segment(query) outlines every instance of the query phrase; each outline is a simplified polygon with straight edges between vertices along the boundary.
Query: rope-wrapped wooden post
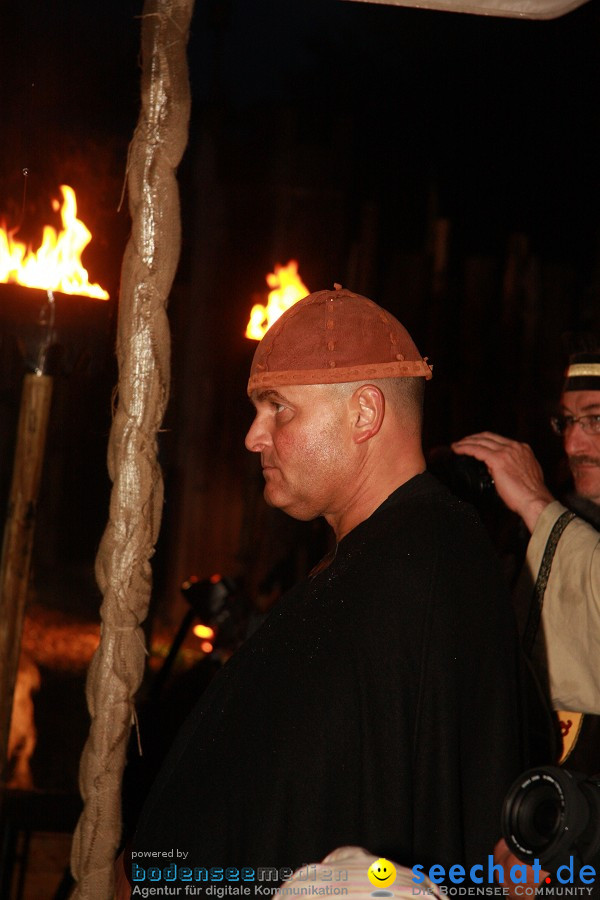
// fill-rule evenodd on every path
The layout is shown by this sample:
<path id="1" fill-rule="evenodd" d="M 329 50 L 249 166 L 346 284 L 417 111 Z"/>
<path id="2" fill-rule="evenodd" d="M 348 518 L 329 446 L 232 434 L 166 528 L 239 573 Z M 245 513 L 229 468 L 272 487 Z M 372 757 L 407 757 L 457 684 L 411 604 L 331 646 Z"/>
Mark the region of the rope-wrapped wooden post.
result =
<path id="1" fill-rule="evenodd" d="M 170 339 L 166 308 L 180 253 L 180 211 L 175 171 L 187 143 L 190 102 L 186 50 L 193 0 L 146 0 L 142 18 L 142 109 L 130 148 L 128 179 L 132 232 L 123 259 L 117 344 L 119 368 L 118 403 L 109 439 L 108 468 L 113 484 L 108 522 L 96 559 L 96 576 L 103 594 L 101 640 L 89 670 L 86 693 L 92 723 L 81 761 L 79 783 L 85 806 L 74 836 L 71 861 L 77 885 L 73 897 L 107 900 L 113 895 L 113 860 L 121 838 L 121 784 L 133 712 L 133 698 L 142 680 L 146 647 L 140 625 L 147 613 L 151 590 L 151 559 L 159 529 L 163 497 L 162 477 L 157 460 L 156 435 L 163 418 L 169 391 Z"/>
<path id="2" fill-rule="evenodd" d="M 14 465 L 0 564 L 0 775 L 4 775 L 15 683 L 20 650 L 26 599 L 28 589 L 36 510 L 43 463 L 53 384 L 52 377 L 42 374 L 27 374 L 24 379 L 18 423 Z"/>

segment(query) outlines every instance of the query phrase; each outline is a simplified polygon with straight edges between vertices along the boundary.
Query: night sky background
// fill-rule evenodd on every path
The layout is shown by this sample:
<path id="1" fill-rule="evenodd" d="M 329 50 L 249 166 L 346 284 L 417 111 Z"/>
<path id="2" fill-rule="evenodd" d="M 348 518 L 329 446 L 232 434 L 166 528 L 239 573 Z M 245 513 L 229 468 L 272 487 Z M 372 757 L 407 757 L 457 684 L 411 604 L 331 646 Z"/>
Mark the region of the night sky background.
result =
<path id="1" fill-rule="evenodd" d="M 598 248 L 599 3 L 593 0 L 566 17 L 548 22 L 528 22 L 326 0 L 197 0 L 188 52 L 193 103 L 189 145 L 179 170 L 184 238 L 181 262 L 170 305 L 174 350 L 172 398 L 160 447 L 167 488 L 164 525 L 156 560 L 156 604 L 177 609 L 178 585 L 193 569 L 204 577 L 217 568 L 246 578 L 252 590 L 298 538 L 296 529 L 260 507 L 260 475 L 242 445 L 252 414 L 244 396 L 252 348 L 242 335 L 250 306 L 265 295 L 265 276 L 277 262 L 299 259 L 301 276 L 313 291 L 339 282 L 384 304 L 405 323 L 434 365 L 425 436 L 430 449 L 478 428 L 492 428 L 533 443 L 555 488 L 564 486 L 559 451 L 546 426 L 566 359 L 566 332 L 600 331 Z M 58 381 L 40 513 L 44 540 L 38 540 L 35 572 L 89 570 L 106 519 L 109 485 L 104 462 L 116 373 L 112 351 L 121 259 L 129 228 L 126 198 L 121 205 L 127 150 L 138 115 L 140 2 L 106 0 L 101 4 L 38 1 L 3 5 L 0 14 L 1 96 L 0 215 L 36 246 L 44 223 L 58 224 L 49 204 L 63 182 L 76 188 L 81 217 L 95 235 L 84 257 L 91 277 L 110 290 L 105 340 L 86 371 L 66 363 Z M 6 333 L 2 345 L 2 492 L 8 491 L 22 362 Z M 72 601 L 78 614 L 97 615 L 97 597 Z M 312 555 L 312 530 L 301 561 L 294 560 L 295 575 Z"/>

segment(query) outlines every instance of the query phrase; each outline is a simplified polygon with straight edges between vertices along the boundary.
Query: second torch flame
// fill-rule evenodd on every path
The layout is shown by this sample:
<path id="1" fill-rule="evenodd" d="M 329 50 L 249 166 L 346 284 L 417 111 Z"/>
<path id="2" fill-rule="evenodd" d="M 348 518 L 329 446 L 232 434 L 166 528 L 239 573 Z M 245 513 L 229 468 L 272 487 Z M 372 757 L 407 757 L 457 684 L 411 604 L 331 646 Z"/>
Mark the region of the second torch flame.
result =
<path id="1" fill-rule="evenodd" d="M 267 305 L 257 304 L 252 308 L 245 335 L 249 339 L 260 341 L 271 326 L 287 309 L 310 293 L 298 274 L 298 262 L 291 259 L 286 266 L 275 264 L 273 273 L 269 273 L 265 278 L 270 289 Z"/>

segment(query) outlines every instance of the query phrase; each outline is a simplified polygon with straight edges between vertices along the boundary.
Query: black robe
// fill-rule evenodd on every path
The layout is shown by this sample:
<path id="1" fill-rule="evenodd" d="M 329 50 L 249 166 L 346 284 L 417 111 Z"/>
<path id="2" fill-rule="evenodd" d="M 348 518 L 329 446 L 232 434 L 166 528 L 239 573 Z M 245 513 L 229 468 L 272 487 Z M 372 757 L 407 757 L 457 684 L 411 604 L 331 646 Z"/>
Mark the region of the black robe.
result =
<path id="1" fill-rule="evenodd" d="M 530 764 L 522 713 L 521 660 L 510 604 L 494 552 L 473 508 L 457 499 L 426 472 L 401 486 L 367 519 L 340 541 L 332 565 L 314 577 L 305 579 L 287 593 L 258 630 L 215 677 L 180 732 L 143 809 L 132 848 L 137 851 L 189 850 L 186 865 L 205 867 L 290 867 L 317 862 L 336 847 L 355 844 L 407 866 L 486 863 L 500 832 L 499 817 L 504 794 L 515 777 Z"/>

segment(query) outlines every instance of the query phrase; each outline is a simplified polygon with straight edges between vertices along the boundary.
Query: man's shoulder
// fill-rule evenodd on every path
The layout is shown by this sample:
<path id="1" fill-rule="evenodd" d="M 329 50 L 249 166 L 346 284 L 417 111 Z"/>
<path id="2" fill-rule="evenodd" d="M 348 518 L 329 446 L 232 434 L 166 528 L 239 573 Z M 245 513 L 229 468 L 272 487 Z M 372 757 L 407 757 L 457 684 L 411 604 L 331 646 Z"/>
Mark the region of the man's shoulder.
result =
<path id="1" fill-rule="evenodd" d="M 373 517 L 373 525 L 389 532 L 390 526 L 395 526 L 391 534 L 421 533 L 432 541 L 452 542 L 476 535 L 487 542 L 487 534 L 474 507 L 456 496 L 434 476 L 428 472 L 424 472 L 398 488 L 375 513 Z"/>
<path id="2" fill-rule="evenodd" d="M 472 598 L 479 598 L 482 594 L 506 599 L 508 590 L 501 572 L 500 563 L 487 532 L 474 507 L 457 497 L 427 472 L 395 491 L 353 539 L 354 560 L 348 560 L 353 576 L 366 584 L 388 586 L 419 597 L 430 596 L 449 597 L 453 595 L 469 597 L 464 603 L 469 606 Z"/>

